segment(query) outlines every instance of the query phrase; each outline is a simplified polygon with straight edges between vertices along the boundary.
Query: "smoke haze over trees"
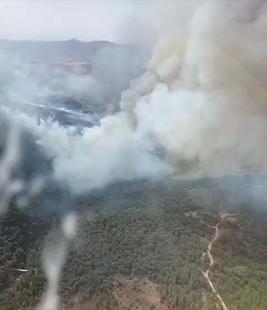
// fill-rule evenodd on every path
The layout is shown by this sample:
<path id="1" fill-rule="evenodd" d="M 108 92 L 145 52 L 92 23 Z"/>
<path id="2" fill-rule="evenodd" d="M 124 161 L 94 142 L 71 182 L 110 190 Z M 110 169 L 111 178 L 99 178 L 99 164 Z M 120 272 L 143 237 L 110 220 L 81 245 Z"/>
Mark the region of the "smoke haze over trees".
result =
<path id="1" fill-rule="evenodd" d="M 229 0 L 134 1 L 128 0 L 94 1 L 11 1 L 0 2 L 0 266 L 0 309 L 26 309 L 53 310 L 88 305 L 94 309 L 128 309 L 133 303 L 137 308 L 154 307 L 159 310 L 174 309 L 213 309 L 220 306 L 218 299 L 203 276 L 205 270 L 210 270 L 207 277 L 217 289 L 229 309 L 266 309 L 266 240 L 267 94 L 267 3 L 262 0 L 233 1 Z M 229 221 L 222 216 L 228 212 L 234 214 Z M 211 252 L 215 263 L 209 265 L 208 257 Z"/>

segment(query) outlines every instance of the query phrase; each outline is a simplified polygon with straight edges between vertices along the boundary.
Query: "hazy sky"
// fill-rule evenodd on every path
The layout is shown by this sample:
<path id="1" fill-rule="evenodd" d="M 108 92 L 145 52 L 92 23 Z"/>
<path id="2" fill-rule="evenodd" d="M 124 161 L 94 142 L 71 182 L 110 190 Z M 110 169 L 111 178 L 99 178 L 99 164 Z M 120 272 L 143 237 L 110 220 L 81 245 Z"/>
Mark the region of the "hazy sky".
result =
<path id="1" fill-rule="evenodd" d="M 95 40 L 125 41 L 126 37 L 124 32 L 128 26 L 136 25 L 137 29 L 142 21 L 142 14 L 144 14 L 144 5 L 145 1 L 139 0 L 0 0 L 0 38 L 27 40 L 61 40 L 75 38 L 88 41 Z M 136 31 L 131 28 L 130 32 Z M 130 33 L 129 35 L 135 36 Z"/>

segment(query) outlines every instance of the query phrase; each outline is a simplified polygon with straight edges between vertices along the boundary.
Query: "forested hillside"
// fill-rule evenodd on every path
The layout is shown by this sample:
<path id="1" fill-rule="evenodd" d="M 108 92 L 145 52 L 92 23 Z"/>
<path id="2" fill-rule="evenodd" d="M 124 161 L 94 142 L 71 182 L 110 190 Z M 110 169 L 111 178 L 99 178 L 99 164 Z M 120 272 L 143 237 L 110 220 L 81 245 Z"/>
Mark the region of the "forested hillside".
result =
<path id="1" fill-rule="evenodd" d="M 167 184 L 138 182 L 114 185 L 104 191 L 99 191 L 77 202 L 76 211 L 80 217 L 77 236 L 70 246 L 67 260 L 62 277 L 60 290 L 62 309 L 197 309 L 220 309 L 220 305 L 202 273 L 208 268 L 207 246 L 214 235 L 214 227 L 219 221 L 221 212 L 235 212 L 234 220 L 225 221 L 219 226 L 220 236 L 211 251 L 216 263 L 211 268 L 210 277 L 228 308 L 236 310 L 266 309 L 267 271 L 267 214 L 260 203 L 252 199 L 244 205 L 242 201 L 240 188 L 229 193 L 214 186 L 171 183 Z M 7 214 L 1 217 L 1 309 L 29 309 L 37 304 L 44 287 L 45 279 L 40 262 L 40 254 L 48 227 L 57 229 L 57 219 L 51 219 L 52 214 L 42 217 L 31 217 L 12 206 Z M 14 271 L 19 268 L 25 268 L 27 272 Z M 236 192 L 239 198 L 233 201 Z"/>

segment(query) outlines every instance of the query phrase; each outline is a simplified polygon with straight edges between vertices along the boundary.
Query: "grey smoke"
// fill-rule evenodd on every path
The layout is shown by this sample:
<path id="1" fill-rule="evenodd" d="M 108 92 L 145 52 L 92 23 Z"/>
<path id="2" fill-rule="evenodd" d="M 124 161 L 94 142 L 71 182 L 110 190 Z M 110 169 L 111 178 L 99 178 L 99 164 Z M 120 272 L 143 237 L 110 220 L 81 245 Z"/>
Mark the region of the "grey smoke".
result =
<path id="1" fill-rule="evenodd" d="M 152 11 L 148 15 L 147 26 L 152 28 L 158 39 L 144 73 L 134 69 L 142 67 L 142 58 L 135 57 L 130 48 L 124 59 L 115 45 L 101 50 L 94 59 L 94 68 L 89 76 L 79 71 L 65 75 L 59 70 L 50 83 L 50 75 L 40 74 L 41 78 L 31 75 L 30 69 L 19 69 L 19 76 L 23 76 L 19 83 L 12 77 L 11 89 L 16 91 L 3 94 L 8 101 L 14 104 L 17 95 L 36 104 L 34 94 L 41 93 L 37 101 L 51 107 L 51 94 L 72 96 L 79 101 L 92 95 L 95 100 L 104 101 L 108 108 L 102 113 L 94 124 L 95 119 L 87 126 L 81 126 L 77 131 L 77 124 L 69 123 L 62 127 L 62 122 L 53 119 L 35 122 L 26 114 L 17 116 L 26 128 L 35 132 L 39 145 L 45 154 L 51 158 L 55 178 L 68 183 L 75 193 L 80 193 L 104 186 L 112 182 L 142 178 L 159 178 L 170 175 L 180 178 L 192 178 L 210 176 L 221 176 L 226 174 L 265 173 L 266 167 L 266 80 L 266 32 L 267 14 L 266 4 L 262 1 L 245 1 L 232 4 L 228 1 L 202 1 L 170 3 L 158 1 L 149 4 Z M 126 80 L 125 67 L 127 72 L 131 72 L 132 81 Z M 21 80 L 29 76 L 29 89 Z M 77 45 L 77 41 L 71 41 L 72 47 Z M 93 108 L 100 106 L 97 101 Z"/>

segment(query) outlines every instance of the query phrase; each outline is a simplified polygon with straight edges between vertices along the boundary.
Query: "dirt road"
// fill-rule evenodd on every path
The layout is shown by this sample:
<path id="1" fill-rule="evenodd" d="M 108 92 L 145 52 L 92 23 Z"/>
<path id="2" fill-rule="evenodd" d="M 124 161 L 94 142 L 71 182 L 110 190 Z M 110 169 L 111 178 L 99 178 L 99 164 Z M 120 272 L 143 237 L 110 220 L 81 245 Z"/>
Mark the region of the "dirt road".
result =
<path id="1" fill-rule="evenodd" d="M 212 292 L 216 295 L 216 297 L 220 303 L 223 309 L 224 310 L 228 310 L 228 309 L 225 303 L 220 295 L 216 289 L 210 278 L 210 273 L 211 269 L 215 262 L 213 255 L 211 254 L 213 246 L 218 239 L 219 238 L 220 230 L 220 226 L 224 220 L 228 217 L 234 217 L 235 215 L 236 214 L 231 214 L 225 213 L 227 214 L 222 214 L 220 217 L 220 221 L 214 226 L 215 232 L 213 237 L 211 241 L 209 242 L 206 253 L 210 261 L 208 269 L 204 272 L 202 271 L 203 276 L 204 276 L 208 283 L 211 288 Z"/>

